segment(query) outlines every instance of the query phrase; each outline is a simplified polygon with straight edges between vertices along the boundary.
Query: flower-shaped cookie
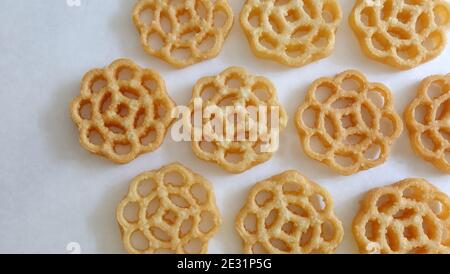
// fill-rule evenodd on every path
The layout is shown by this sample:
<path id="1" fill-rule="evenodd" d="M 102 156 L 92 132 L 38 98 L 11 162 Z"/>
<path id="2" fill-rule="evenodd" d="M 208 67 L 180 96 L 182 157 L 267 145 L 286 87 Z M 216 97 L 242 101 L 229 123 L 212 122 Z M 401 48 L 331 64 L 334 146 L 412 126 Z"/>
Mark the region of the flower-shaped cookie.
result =
<path id="1" fill-rule="evenodd" d="M 447 37 L 446 33 L 450 27 L 450 4 L 444 0 L 429 1 L 421 0 L 414 1 L 406 0 L 357 0 L 349 19 L 350 24 L 358 39 L 365 54 L 375 60 L 400 69 L 410 69 L 422 64 L 436 57 L 444 50 L 447 41 Z"/>
<path id="2" fill-rule="evenodd" d="M 420 86 L 417 96 L 408 107 L 405 112 L 405 121 L 408 129 L 412 147 L 416 153 L 443 171 L 450 173 L 450 74 L 445 75 L 439 75 L 431 76 L 423 80 Z"/>
<path id="3" fill-rule="evenodd" d="M 259 57 L 273 60 L 286 65 L 294 67 L 299 67 L 329 56 L 333 51 L 335 43 L 335 34 L 342 17 L 342 13 L 338 1 L 334 0 L 302 0 L 298 1 L 290 0 L 247 0 L 241 13 L 240 20 L 243 29 L 248 39 L 253 52 Z"/>
<path id="4" fill-rule="evenodd" d="M 226 170 L 233 173 L 240 173 L 269 160 L 278 147 L 279 133 L 286 127 L 288 118 L 284 109 L 278 100 L 275 87 L 267 78 L 248 74 L 244 68 L 231 67 L 216 76 L 202 78 L 196 84 L 193 90 L 193 97 L 189 105 L 193 114 L 196 110 L 194 102 L 199 99 L 202 103 L 201 110 L 203 114 L 202 121 L 204 125 L 212 125 L 215 119 L 220 117 L 223 121 L 222 125 L 225 129 L 222 137 L 216 132 L 209 133 L 205 129 L 200 139 L 193 137 L 192 147 L 195 154 L 201 159 L 216 163 Z M 205 117 L 209 109 L 220 108 L 219 113 Z M 236 123 L 236 116 L 243 115 L 242 121 Z M 242 137 L 239 133 L 240 128 L 242 129 Z M 227 114 L 228 109 L 233 112 Z M 193 129 L 197 128 L 194 122 Z M 234 134 L 228 134 L 228 130 Z M 260 127 L 264 126 L 263 132 Z M 232 135 L 230 139 L 226 137 Z"/>
<path id="5" fill-rule="evenodd" d="M 364 196 L 358 213 L 353 222 L 353 233 L 361 253 L 386 254 L 393 253 L 402 254 L 406 253 L 423 254 L 450 253 L 450 198 L 425 180 L 421 179 L 406 179 L 396 184 L 371 190 Z"/>
<path id="6" fill-rule="evenodd" d="M 133 16 L 134 23 L 140 34 L 142 44 L 147 53 L 162 59 L 171 64 L 177 67 L 185 67 L 217 56 L 222 48 L 225 40 L 231 29 L 233 22 L 233 14 L 231 8 L 226 0 L 218 0 L 214 1 L 206 0 L 139 0 L 134 9 Z"/>
<path id="7" fill-rule="evenodd" d="M 221 218 L 217 208 L 213 191 L 209 182 L 199 175 L 191 171 L 180 164 L 174 163 L 153 171 L 146 172 L 134 178 L 130 185 L 128 193 L 118 206 L 116 213 L 116 217 L 119 224 L 124 246 L 129 253 L 176 253 L 180 254 L 191 253 L 206 253 L 209 239 L 216 233 L 221 223 Z"/>
<path id="8" fill-rule="evenodd" d="M 306 96 L 305 102 L 299 107 L 295 121 L 304 150 L 308 156 L 327 165 L 334 170 L 344 175 L 348 175 L 380 165 L 386 161 L 390 151 L 392 143 L 398 138 L 403 128 L 402 121 L 394 110 L 391 93 L 387 87 L 379 83 L 370 83 L 359 71 L 346 71 L 333 78 L 322 78 L 315 81 L 310 88 Z"/>
<path id="9" fill-rule="evenodd" d="M 82 80 L 81 89 L 81 95 L 75 98 L 71 105 L 71 117 L 78 127 L 80 136 L 80 142 L 83 147 L 92 153 L 104 156 L 116 163 L 122 164 L 130 162 L 140 154 L 156 150 L 162 143 L 168 127 L 172 124 L 172 112 L 175 105 L 166 92 L 165 82 L 156 71 L 148 69 L 142 69 L 130 60 L 120 59 L 103 69 L 95 69 L 87 73 Z"/>
<path id="10" fill-rule="evenodd" d="M 328 192 L 316 183 L 310 181 L 296 171 L 288 171 L 256 184 L 251 190 L 245 205 L 238 214 L 235 226 L 244 243 L 244 253 L 332 253 L 343 239 L 343 230 L 341 222 L 337 219 L 333 211 L 333 202 Z"/>

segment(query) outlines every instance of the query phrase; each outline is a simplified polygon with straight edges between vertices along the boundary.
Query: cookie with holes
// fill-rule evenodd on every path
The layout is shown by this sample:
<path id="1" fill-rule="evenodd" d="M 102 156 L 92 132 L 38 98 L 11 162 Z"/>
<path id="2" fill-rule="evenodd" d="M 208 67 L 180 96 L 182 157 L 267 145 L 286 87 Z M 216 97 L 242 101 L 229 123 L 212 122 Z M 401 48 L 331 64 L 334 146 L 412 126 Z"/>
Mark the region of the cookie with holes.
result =
<path id="1" fill-rule="evenodd" d="M 132 61 L 127 59 L 118 59 L 104 69 L 95 69 L 88 72 L 84 77 L 81 84 L 81 94 L 72 101 L 71 108 L 71 115 L 79 130 L 79 137 L 81 145 L 87 150 L 92 153 L 103 156 L 118 164 L 124 164 L 131 161 L 141 154 L 156 150 L 162 143 L 168 128 L 173 120 L 171 115 L 175 105 L 166 92 L 165 82 L 158 73 L 150 69 L 141 68 Z"/>
<path id="2" fill-rule="evenodd" d="M 357 71 L 350 70 L 342 73 L 333 78 L 324 77 L 317 80 L 312 84 L 308 91 L 304 102 L 299 108 L 296 115 L 295 122 L 304 151 L 309 157 L 329 166 L 333 170 L 343 175 L 349 175 L 381 165 L 387 160 L 393 143 L 400 135 L 403 129 L 403 125 L 399 115 L 395 112 L 391 91 L 381 83 L 370 83 L 363 74 Z"/>
<path id="3" fill-rule="evenodd" d="M 444 0 L 431 1 L 421 0 L 357 0 L 349 19 L 349 23 L 357 37 L 364 53 L 372 59 L 399 69 L 410 69 L 429 61 L 441 54 L 445 47 L 447 42 L 447 32 L 450 27 L 450 4 Z"/>
<path id="4" fill-rule="evenodd" d="M 333 253 L 342 240 L 344 234 L 342 225 L 333 212 L 333 201 L 328 192 L 319 185 L 309 180 L 296 171 L 287 171 L 256 184 L 251 190 L 246 203 L 239 213 L 237 217 L 235 226 L 243 241 L 243 246 L 244 253 L 250 254 L 267 253 L 271 254 L 284 253 Z"/>
<path id="5" fill-rule="evenodd" d="M 222 49 L 224 42 L 230 31 L 233 24 L 233 14 L 231 8 L 226 0 L 218 0 L 214 1 L 206 0 L 139 0 L 136 5 L 133 12 L 133 21 L 140 34 L 141 42 L 146 52 L 167 62 L 176 67 L 182 68 L 202 61 L 216 57 Z"/>
<path id="6" fill-rule="evenodd" d="M 412 147 L 417 154 L 441 170 L 450 173 L 450 74 L 445 75 L 436 75 L 428 77 L 421 82 L 417 96 L 407 108 L 404 115 L 409 134 Z"/>
<path id="7" fill-rule="evenodd" d="M 242 10 L 240 17 L 241 25 L 245 33 L 254 54 L 261 58 L 269 59 L 288 66 L 299 67 L 329 56 L 334 49 L 337 28 L 342 18 L 342 13 L 338 1 L 334 0 L 303 0 L 299 1 L 289 0 L 247 0 Z"/>
<path id="8" fill-rule="evenodd" d="M 287 114 L 277 98 L 276 89 L 270 80 L 264 77 L 251 75 L 245 69 L 237 67 L 230 67 L 218 75 L 200 79 L 194 86 L 192 99 L 189 104 L 192 118 L 190 124 L 192 131 L 192 149 L 197 157 L 206 161 L 215 163 L 227 171 L 233 173 L 241 173 L 269 160 L 277 150 L 279 146 L 279 136 L 281 132 L 287 125 Z M 200 105 L 195 104 L 200 101 Z"/>
<path id="9" fill-rule="evenodd" d="M 450 253 L 450 198 L 424 179 L 407 179 L 392 185 L 378 188 L 368 191 L 361 201 L 359 211 L 353 222 L 353 233 L 361 253 L 384 254 L 403 254 L 407 253 L 422 254 Z"/>
<path id="10" fill-rule="evenodd" d="M 184 254 L 193 253 L 206 253 L 209 241 L 217 231 L 221 223 L 221 218 L 215 200 L 213 189 L 207 180 L 178 163 L 174 163 L 155 170 L 143 173 L 132 180 L 127 194 L 117 207 L 116 216 L 125 249 L 131 254 L 168 253 Z"/>

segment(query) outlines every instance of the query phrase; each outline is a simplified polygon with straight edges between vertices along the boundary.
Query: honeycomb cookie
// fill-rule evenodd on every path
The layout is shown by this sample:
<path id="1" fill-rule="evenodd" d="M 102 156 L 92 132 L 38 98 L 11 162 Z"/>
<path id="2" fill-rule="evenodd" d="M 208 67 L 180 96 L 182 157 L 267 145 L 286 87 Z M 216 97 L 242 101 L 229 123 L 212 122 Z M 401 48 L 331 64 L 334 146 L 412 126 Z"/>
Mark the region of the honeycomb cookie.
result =
<path id="1" fill-rule="evenodd" d="M 249 254 L 268 253 L 272 254 L 283 253 L 333 253 L 342 240 L 343 236 L 343 230 L 341 222 L 337 219 L 333 211 L 333 202 L 328 192 L 323 188 L 295 171 L 288 171 L 256 184 L 251 190 L 246 203 L 237 216 L 235 227 L 243 241 L 244 253 Z"/>
<path id="2" fill-rule="evenodd" d="M 139 0 L 136 5 L 133 12 L 133 21 L 140 34 L 141 42 L 146 52 L 167 62 L 176 67 L 182 68 L 202 61 L 216 57 L 222 49 L 224 42 L 230 31 L 233 24 L 233 14 L 231 8 L 226 0 Z"/>
<path id="3" fill-rule="evenodd" d="M 394 253 L 399 254 L 411 253 L 415 254 L 426 253 L 432 254 L 439 253 L 450 254 L 450 198 L 425 180 L 421 179 L 407 179 L 392 185 L 374 189 L 368 192 L 361 201 L 360 209 L 353 222 L 353 233 L 361 253 L 384 254 Z"/>
<path id="4" fill-rule="evenodd" d="M 116 216 L 125 249 L 130 253 L 136 254 L 161 253 L 175 253 L 179 254 L 196 253 L 206 253 L 209 241 L 217 231 L 221 223 L 221 218 L 216 205 L 213 189 L 208 181 L 180 164 L 175 163 L 156 170 L 143 173 L 132 180 L 127 194 L 117 207 Z"/>
<path id="5" fill-rule="evenodd" d="M 410 69 L 429 61 L 441 54 L 445 47 L 447 42 L 447 32 L 450 27 L 450 4 L 444 0 L 429 1 L 425 0 L 357 0 L 349 19 L 349 23 L 356 35 L 365 54 L 372 59 L 399 69 Z"/>
<path id="6" fill-rule="evenodd" d="M 124 164 L 131 161 L 141 154 L 156 150 L 162 143 L 168 128 L 173 120 L 171 113 L 176 106 L 167 93 L 164 81 L 158 73 L 152 70 L 140 68 L 133 61 L 126 59 L 118 59 L 106 68 L 92 70 L 84 76 L 81 86 L 81 95 L 75 98 L 71 104 L 71 115 L 79 130 L 79 137 L 81 145 L 87 150 L 92 153 L 103 156 L 118 164 Z"/>
<path id="7" fill-rule="evenodd" d="M 445 75 L 439 75 L 431 76 L 423 80 L 419 88 L 418 95 L 407 108 L 404 115 L 406 124 L 408 129 L 412 147 L 417 154 L 443 171 L 450 173 L 450 74 Z"/>
<path id="8" fill-rule="evenodd" d="M 343 175 L 349 175 L 378 166 L 386 161 L 390 152 L 392 143 L 400 136 L 403 129 L 402 121 L 394 109 L 392 96 L 390 90 L 381 83 L 369 83 L 365 76 L 359 72 L 350 70 L 342 73 L 333 78 L 321 78 L 315 81 L 308 90 L 305 101 L 299 108 L 296 115 L 295 121 L 304 151 L 309 157 L 329 166 L 333 170 Z"/>
<path id="9" fill-rule="evenodd" d="M 255 55 L 261 58 L 269 59 L 288 66 L 295 67 L 299 67 L 329 56 L 334 49 L 337 28 L 342 18 L 342 13 L 338 1 L 334 0 L 247 0 L 242 10 L 240 17 L 240 22 L 250 44 L 251 48 Z"/>
<path id="10" fill-rule="evenodd" d="M 222 110 L 216 115 L 223 120 L 222 125 L 224 129 L 222 135 L 203 130 L 201 138 L 194 137 L 191 143 L 195 155 L 200 159 L 217 164 L 227 171 L 233 173 L 241 173 L 257 165 L 269 160 L 277 150 L 279 141 L 279 133 L 286 127 L 288 118 L 276 95 L 276 89 L 268 78 L 250 75 L 245 69 L 237 67 L 230 67 L 218 75 L 200 79 L 194 87 L 192 99 L 190 103 L 191 113 L 195 113 L 195 100 L 202 101 L 203 125 L 209 125 L 214 122 L 213 115 L 206 115 L 208 109 L 216 108 Z M 238 112 L 244 116 L 241 123 L 234 120 Z M 245 136 L 237 136 L 240 125 Z M 236 112 L 226 117 L 229 108 Z M 250 111 L 247 112 L 243 110 L 250 110 L 255 109 L 254 115 L 250 115 Z M 192 129 L 198 128 L 191 120 Z M 259 130 L 262 124 L 266 130 Z M 228 129 L 230 124 L 233 129 Z M 232 135 L 230 139 L 226 137 Z"/>

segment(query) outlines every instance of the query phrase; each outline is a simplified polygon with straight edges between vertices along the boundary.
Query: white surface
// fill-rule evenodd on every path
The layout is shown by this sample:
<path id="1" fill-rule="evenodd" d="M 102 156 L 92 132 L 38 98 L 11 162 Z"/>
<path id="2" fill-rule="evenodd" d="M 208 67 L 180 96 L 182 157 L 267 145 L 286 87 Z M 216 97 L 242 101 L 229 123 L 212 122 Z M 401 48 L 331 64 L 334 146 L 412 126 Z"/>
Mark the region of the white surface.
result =
<path id="1" fill-rule="evenodd" d="M 356 212 L 361 194 L 371 188 L 392 183 L 407 177 L 424 177 L 450 195 L 449 176 L 442 173 L 413 154 L 405 131 L 398 141 L 388 162 L 380 167 L 348 177 L 342 177 L 304 155 L 292 122 L 293 115 L 304 98 L 306 89 L 311 82 L 320 76 L 332 76 L 346 69 L 354 68 L 363 71 L 371 81 L 381 81 L 390 87 L 395 95 L 396 110 L 402 113 L 408 102 L 415 96 L 418 82 L 428 75 L 449 72 L 450 47 L 437 59 L 414 70 L 398 72 L 364 57 L 345 19 L 342 23 L 337 34 L 337 48 L 332 57 L 302 68 L 294 69 L 254 58 L 237 20 L 219 58 L 178 71 L 158 59 L 146 55 L 141 47 L 130 16 L 135 1 L 117 0 L 81 0 L 82 6 L 70 8 L 64 0 L 1 0 L 0 5 L 0 88 L 1 116 L 0 139 L 0 252 L 12 252 L 65 253 L 68 242 L 79 242 L 83 253 L 114 253 L 123 252 L 114 213 L 116 206 L 126 192 L 129 182 L 135 175 L 171 162 L 178 161 L 203 175 L 213 183 L 219 207 L 223 216 L 223 224 L 218 234 L 210 243 L 210 253 L 237 253 L 241 251 L 241 242 L 233 228 L 235 215 L 243 204 L 250 187 L 256 182 L 288 169 L 296 169 L 328 189 L 335 199 L 335 211 L 344 224 L 345 237 L 337 252 L 344 253 L 357 251 L 351 232 L 351 221 Z M 280 150 L 272 160 L 240 175 L 227 174 L 215 165 L 198 160 L 192 152 L 189 143 L 175 143 L 168 137 L 161 148 L 154 153 L 147 154 L 126 165 L 118 166 L 100 157 L 94 156 L 81 148 L 78 142 L 78 131 L 70 119 L 68 105 L 72 98 L 78 94 L 80 79 L 86 71 L 95 67 L 102 67 L 119 57 L 130 57 L 139 64 L 158 70 L 166 80 L 169 93 L 178 104 L 185 104 L 190 100 L 192 86 L 200 77 L 216 74 L 231 65 L 245 66 L 252 73 L 267 76 L 277 85 L 279 97 L 290 117 L 288 128 L 282 135 Z M 340 1 L 346 18 L 354 1 Z M 236 17 L 244 1 L 231 0 Z"/>

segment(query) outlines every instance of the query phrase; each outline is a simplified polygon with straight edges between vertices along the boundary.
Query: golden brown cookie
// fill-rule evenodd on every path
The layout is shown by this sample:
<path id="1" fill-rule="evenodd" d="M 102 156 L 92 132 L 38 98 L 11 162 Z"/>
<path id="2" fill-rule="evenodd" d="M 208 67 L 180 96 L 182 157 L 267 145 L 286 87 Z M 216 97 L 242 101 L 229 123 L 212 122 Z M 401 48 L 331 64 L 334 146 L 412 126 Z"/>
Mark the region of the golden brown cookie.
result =
<path id="1" fill-rule="evenodd" d="M 184 67 L 209 59 L 216 57 L 222 49 L 224 42 L 230 31 L 233 23 L 233 14 L 231 8 L 226 0 L 218 0 L 214 1 L 206 0 L 139 0 L 134 9 L 133 14 L 133 21 L 140 34 L 142 44 L 147 53 L 151 55 L 159 58 L 177 67 Z"/>
<path id="2" fill-rule="evenodd" d="M 401 119 L 394 110 L 393 99 L 390 90 L 381 83 L 369 83 L 364 75 L 357 71 L 350 70 L 342 73 L 333 78 L 321 78 L 315 81 L 309 89 L 304 103 L 300 106 L 296 115 L 295 121 L 305 153 L 311 158 L 327 165 L 332 169 L 343 175 L 349 175 L 378 166 L 386 161 L 390 152 L 392 143 L 401 135 L 403 127 Z"/>
<path id="3" fill-rule="evenodd" d="M 240 173 L 269 160 L 277 149 L 262 149 L 263 146 L 276 144 L 278 136 L 271 138 L 271 134 L 275 132 L 279 134 L 287 125 L 287 115 L 277 98 L 276 89 L 269 79 L 259 76 L 254 76 L 247 73 L 245 69 L 236 67 L 231 67 L 216 76 L 206 77 L 199 80 L 193 88 L 193 97 L 189 105 L 192 112 L 194 108 L 194 102 L 198 100 L 202 101 L 203 125 L 213 124 L 214 119 L 211 115 L 206 117 L 207 109 L 218 108 L 223 112 L 218 114 L 223 121 L 224 130 L 222 136 L 216 134 L 208 134 L 205 129 L 200 139 L 193 138 L 192 148 L 197 157 L 203 160 L 216 163 L 224 169 L 233 173 Z M 225 140 L 229 124 L 234 132 L 239 131 L 238 126 L 245 126 L 245 135 L 242 140 L 235 132 L 231 138 Z M 228 107 L 237 112 L 229 116 L 234 119 L 236 113 L 242 113 L 244 117 L 241 123 L 235 124 L 235 120 L 230 121 L 229 117 L 225 117 Z M 262 122 L 267 129 L 267 134 L 256 129 Z M 256 117 L 245 111 L 252 108 L 256 109 Z M 271 124 L 273 117 L 278 118 L 278 123 Z M 266 124 L 261 117 L 266 117 Z M 260 107 L 265 109 L 264 115 Z M 258 132 L 251 136 L 250 132 Z"/>
<path id="4" fill-rule="evenodd" d="M 349 19 L 349 23 L 356 35 L 364 52 L 368 57 L 385 64 L 401 69 L 410 69 L 429 61 L 441 54 L 445 47 L 447 42 L 447 37 L 446 33 L 450 27 L 450 4 L 444 0 L 429 1 L 421 0 L 414 1 L 408 0 L 357 0 Z"/>
<path id="5" fill-rule="evenodd" d="M 338 26 L 342 18 L 342 13 L 338 1 L 334 0 L 304 0 L 300 1 L 288 0 L 247 0 L 240 15 L 240 22 L 250 44 L 252 50 L 256 56 L 272 60 L 293 67 L 299 67 L 329 56 L 333 51 L 335 43 L 335 35 Z"/>
<path id="6" fill-rule="evenodd" d="M 395 253 L 399 254 L 408 253 L 450 253 L 450 198 L 425 180 L 421 179 L 407 179 L 392 185 L 374 189 L 368 192 L 361 201 L 360 209 L 353 223 L 353 233 L 361 253 L 380 253 L 384 254 Z"/>
<path id="7" fill-rule="evenodd" d="M 120 229 L 125 249 L 130 253 L 140 254 L 145 253 L 175 253 L 179 254 L 194 253 L 206 253 L 209 241 L 217 231 L 221 223 L 221 217 L 216 205 L 214 193 L 210 183 L 201 176 L 191 171 L 180 164 L 175 163 L 156 170 L 143 173 L 132 180 L 128 193 L 118 206 L 116 212 L 116 216 Z"/>
<path id="8" fill-rule="evenodd" d="M 235 227 L 243 241 L 244 253 L 333 253 L 342 240 L 344 234 L 341 222 L 336 217 L 333 211 L 333 200 L 325 189 L 295 171 L 288 171 L 256 184 L 251 190 L 246 203 L 237 216 Z"/>
<path id="9" fill-rule="evenodd" d="M 80 142 L 83 147 L 92 153 L 103 156 L 116 163 L 122 164 L 130 162 L 140 154 L 156 150 L 162 143 L 168 128 L 173 121 L 171 113 L 175 105 L 166 92 L 165 82 L 158 73 L 152 70 L 141 68 L 129 59 L 120 59 L 103 69 L 95 69 L 87 73 L 82 80 L 81 89 L 81 95 L 75 98 L 71 105 L 71 117 L 78 127 L 80 136 Z"/>
<path id="10" fill-rule="evenodd" d="M 450 173 L 450 74 L 445 75 L 439 75 L 431 76 L 423 80 L 419 88 L 417 96 L 407 108 L 404 115 L 406 124 L 408 129 L 412 147 L 417 154 L 443 171 Z"/>

